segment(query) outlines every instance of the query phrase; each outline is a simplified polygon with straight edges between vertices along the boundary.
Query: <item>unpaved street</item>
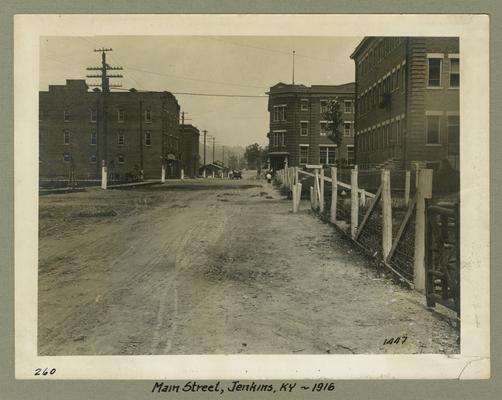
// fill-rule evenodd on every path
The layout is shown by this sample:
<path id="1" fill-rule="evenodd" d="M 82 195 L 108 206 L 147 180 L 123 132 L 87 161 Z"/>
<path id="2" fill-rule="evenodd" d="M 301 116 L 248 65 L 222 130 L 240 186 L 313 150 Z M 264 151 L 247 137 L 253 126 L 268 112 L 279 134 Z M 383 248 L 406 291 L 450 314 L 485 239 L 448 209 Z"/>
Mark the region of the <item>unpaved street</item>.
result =
<path id="1" fill-rule="evenodd" d="M 40 355 L 168 354 L 277 353 L 458 353 L 457 335 L 448 316 L 426 309 L 424 296 L 405 289 L 378 275 L 367 259 L 330 225 L 322 223 L 308 211 L 306 202 L 298 215 L 290 213 L 290 203 L 268 184 L 250 179 L 236 181 L 210 179 L 170 183 L 127 190 L 110 190 L 90 189 L 86 192 L 40 196 L 39 305 L 38 345 Z M 383 345 L 384 338 L 407 336 L 405 344 Z"/>

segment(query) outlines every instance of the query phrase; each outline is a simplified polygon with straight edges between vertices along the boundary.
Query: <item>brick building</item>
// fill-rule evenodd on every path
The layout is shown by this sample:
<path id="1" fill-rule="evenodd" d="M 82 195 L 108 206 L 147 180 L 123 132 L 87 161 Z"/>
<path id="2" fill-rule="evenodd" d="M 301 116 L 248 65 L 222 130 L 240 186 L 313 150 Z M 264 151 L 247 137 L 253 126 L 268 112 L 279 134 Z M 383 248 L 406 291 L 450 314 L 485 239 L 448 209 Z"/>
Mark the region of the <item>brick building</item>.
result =
<path id="1" fill-rule="evenodd" d="M 447 159 L 453 168 L 458 169 L 459 165 L 459 83 L 460 79 L 459 58 L 459 38 L 413 37 L 365 37 L 350 57 L 355 61 L 356 75 L 356 154 L 357 164 L 362 168 L 439 168 L 441 161 Z"/>
<path id="2" fill-rule="evenodd" d="M 41 178 L 67 178 L 72 170 L 76 179 L 99 179 L 101 175 L 101 167 L 103 160 L 108 167 L 108 173 L 111 178 L 122 180 L 129 178 L 139 179 L 142 170 L 144 178 L 160 178 L 162 162 L 166 163 L 166 177 L 175 177 L 179 175 L 181 150 L 179 127 L 179 106 L 175 97 L 169 92 L 139 92 L 133 89 L 126 92 L 112 92 L 104 93 L 97 89 L 90 91 L 84 80 L 67 80 L 65 85 L 50 85 L 48 91 L 39 92 L 39 174 Z"/>
<path id="3" fill-rule="evenodd" d="M 180 130 L 182 139 L 182 164 L 184 171 L 185 175 L 191 177 L 197 177 L 199 169 L 199 130 L 194 126 L 189 124 L 185 124 L 180 126 Z"/>
<path id="4" fill-rule="evenodd" d="M 270 168 L 275 170 L 282 169 L 286 163 L 290 166 L 301 166 L 307 164 L 342 165 L 354 163 L 354 100 L 355 84 L 351 83 L 339 85 L 315 85 L 309 86 L 279 83 L 269 89 L 268 110 L 270 114 L 269 147 L 269 158 Z M 343 139 L 340 148 L 336 152 L 336 146 L 328 137 L 330 125 L 325 119 L 326 106 L 329 100 L 336 98 L 342 105 L 341 110 L 343 114 Z"/>

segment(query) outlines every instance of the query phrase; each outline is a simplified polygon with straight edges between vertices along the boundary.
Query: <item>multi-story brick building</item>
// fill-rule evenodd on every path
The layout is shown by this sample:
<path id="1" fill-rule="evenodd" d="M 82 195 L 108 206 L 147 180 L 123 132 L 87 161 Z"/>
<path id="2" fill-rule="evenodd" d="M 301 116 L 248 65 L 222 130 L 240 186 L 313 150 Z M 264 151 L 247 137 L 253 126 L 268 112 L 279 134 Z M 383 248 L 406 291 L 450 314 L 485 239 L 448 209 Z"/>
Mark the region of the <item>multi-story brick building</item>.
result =
<path id="1" fill-rule="evenodd" d="M 48 91 L 39 92 L 39 174 L 41 178 L 55 178 L 68 177 L 71 170 L 76 179 L 99 179 L 101 175 L 101 166 L 103 162 L 107 165 L 109 176 L 118 179 L 129 177 L 160 178 L 162 163 L 166 165 L 166 176 L 171 177 L 179 176 L 181 148 L 179 126 L 179 106 L 175 97 L 169 92 L 139 92 L 133 89 L 126 92 L 112 92 L 104 93 L 97 89 L 90 91 L 84 80 L 67 80 L 66 85 L 50 85 Z"/>
<path id="2" fill-rule="evenodd" d="M 269 158 L 270 168 L 275 170 L 282 169 L 286 163 L 290 166 L 300 166 L 309 164 L 336 165 L 334 164 L 349 165 L 354 162 L 354 127 L 354 97 L 355 87 L 354 83 L 338 85 L 315 85 L 309 86 L 279 83 L 269 89 L 268 110 L 270 114 L 269 147 Z M 330 125 L 325 116 L 328 100 L 337 99 L 341 104 L 341 110 L 343 114 L 343 139 L 339 150 L 336 146 L 328 137 Z"/>
<path id="3" fill-rule="evenodd" d="M 185 124 L 180 126 L 180 130 L 182 139 L 182 166 L 183 166 L 185 175 L 192 177 L 197 177 L 199 169 L 199 130 L 194 126 L 189 124 Z"/>
<path id="4" fill-rule="evenodd" d="M 356 154 L 357 164 L 363 168 L 438 168 L 443 160 L 449 160 L 452 167 L 458 169 L 459 163 L 459 83 L 460 79 L 459 58 L 459 39 L 452 37 L 365 37 L 350 57 L 355 61 L 356 75 Z"/>

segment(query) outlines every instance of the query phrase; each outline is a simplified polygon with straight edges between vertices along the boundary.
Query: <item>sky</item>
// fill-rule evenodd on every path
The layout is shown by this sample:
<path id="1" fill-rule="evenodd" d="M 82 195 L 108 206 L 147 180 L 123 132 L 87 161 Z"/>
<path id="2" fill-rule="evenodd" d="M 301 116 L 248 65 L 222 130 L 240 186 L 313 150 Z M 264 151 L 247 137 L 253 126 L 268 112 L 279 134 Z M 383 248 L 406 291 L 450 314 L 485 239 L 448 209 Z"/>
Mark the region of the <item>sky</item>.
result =
<path id="1" fill-rule="evenodd" d="M 252 143 L 267 144 L 268 118 L 266 91 L 278 82 L 292 83 L 292 51 L 296 51 L 295 62 L 295 83 L 304 85 L 321 84 L 337 85 L 354 81 L 354 62 L 348 57 L 363 38 L 359 37 L 278 37 L 212 36 L 89 36 L 85 37 L 42 37 L 40 49 L 40 90 L 47 90 L 49 84 L 65 84 L 65 79 L 86 79 L 88 83 L 99 83 L 97 78 L 85 78 L 87 73 L 97 71 L 86 71 L 86 67 L 100 65 L 102 55 L 92 50 L 103 46 L 114 50 L 107 54 L 107 64 L 123 67 L 123 71 L 111 72 L 122 74 L 123 78 L 111 79 L 112 83 L 122 84 L 124 88 L 181 93 L 215 94 L 257 96 L 264 97 L 222 97 L 175 94 L 181 108 L 186 114 L 186 122 L 208 131 L 208 141 L 215 137 L 216 146 L 245 146 Z"/>

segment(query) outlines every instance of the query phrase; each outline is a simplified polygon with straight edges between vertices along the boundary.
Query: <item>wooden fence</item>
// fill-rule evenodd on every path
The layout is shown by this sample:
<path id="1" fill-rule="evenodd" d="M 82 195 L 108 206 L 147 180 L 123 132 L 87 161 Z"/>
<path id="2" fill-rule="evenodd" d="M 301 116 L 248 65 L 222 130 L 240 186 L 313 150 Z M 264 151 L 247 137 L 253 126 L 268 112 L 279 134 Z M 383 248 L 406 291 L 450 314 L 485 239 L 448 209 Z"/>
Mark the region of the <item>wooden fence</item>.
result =
<path id="1" fill-rule="evenodd" d="M 410 171 L 402 171 L 404 185 L 397 190 L 391 190 L 391 174 L 389 170 L 380 170 L 380 184 L 375 191 L 368 191 L 358 185 L 360 173 L 356 167 L 350 171 L 350 183 L 339 180 L 339 175 L 346 176 L 348 171 L 339 174 L 335 166 L 326 172 L 321 166 L 307 166 L 306 170 L 302 170 L 297 167 L 292 167 L 277 171 L 276 180 L 292 194 L 292 210 L 296 213 L 300 208 L 300 201 L 305 178 L 313 179 L 313 184 L 309 186 L 310 207 L 317 213 L 341 229 L 356 243 L 365 250 L 382 265 L 390 270 L 411 287 L 423 292 L 425 290 L 426 270 L 425 265 L 426 225 L 425 200 L 432 198 L 432 183 L 433 171 L 429 169 L 418 170 L 413 178 Z M 326 183 L 331 186 L 329 190 L 325 190 Z M 398 200 L 394 194 L 399 193 Z"/>

